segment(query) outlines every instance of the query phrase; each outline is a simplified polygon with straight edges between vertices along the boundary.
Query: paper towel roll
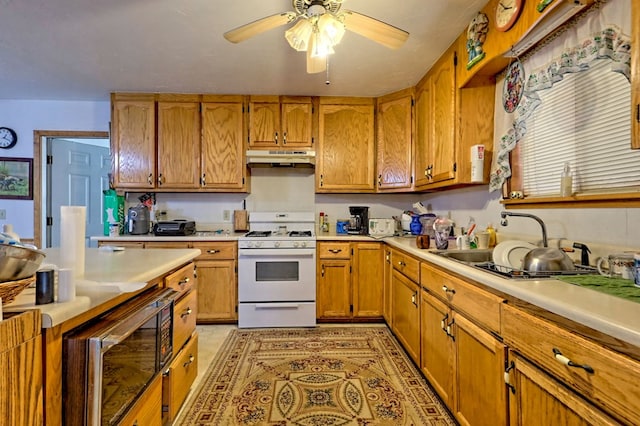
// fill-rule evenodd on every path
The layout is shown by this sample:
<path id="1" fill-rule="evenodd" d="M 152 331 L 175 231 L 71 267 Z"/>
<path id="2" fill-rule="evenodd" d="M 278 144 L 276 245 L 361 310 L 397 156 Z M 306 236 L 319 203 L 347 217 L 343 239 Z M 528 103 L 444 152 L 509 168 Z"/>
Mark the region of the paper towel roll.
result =
<path id="1" fill-rule="evenodd" d="M 60 242 L 62 266 L 60 267 L 73 269 L 75 276 L 83 276 L 85 268 L 85 241 L 86 219 L 86 206 L 61 206 Z"/>
<path id="2" fill-rule="evenodd" d="M 484 182 L 484 145 L 473 145 L 471 148 L 471 182 Z"/>

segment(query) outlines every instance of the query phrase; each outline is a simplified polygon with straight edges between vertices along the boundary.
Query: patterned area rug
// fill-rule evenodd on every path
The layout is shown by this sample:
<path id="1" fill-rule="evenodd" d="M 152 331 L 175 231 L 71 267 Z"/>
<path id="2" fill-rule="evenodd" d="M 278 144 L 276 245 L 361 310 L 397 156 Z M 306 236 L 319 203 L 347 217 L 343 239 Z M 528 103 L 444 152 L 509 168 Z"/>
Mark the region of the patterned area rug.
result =
<path id="1" fill-rule="evenodd" d="M 354 425 L 456 425 L 454 420 L 401 348 L 389 330 L 382 327 L 329 327 L 309 329 L 253 329 L 233 330 L 224 342 L 191 401 L 174 425 L 270 425 L 331 426 Z"/>

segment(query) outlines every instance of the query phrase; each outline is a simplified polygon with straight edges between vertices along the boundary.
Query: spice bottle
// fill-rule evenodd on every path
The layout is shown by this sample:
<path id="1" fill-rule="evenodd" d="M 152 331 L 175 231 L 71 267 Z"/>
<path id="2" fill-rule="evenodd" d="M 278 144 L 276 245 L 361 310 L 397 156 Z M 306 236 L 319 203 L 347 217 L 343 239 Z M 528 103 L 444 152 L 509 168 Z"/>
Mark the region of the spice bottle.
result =
<path id="1" fill-rule="evenodd" d="M 573 195 L 572 184 L 572 176 L 569 162 L 565 162 L 563 170 L 561 177 L 561 181 L 560 196 L 563 197 L 568 197 Z"/>

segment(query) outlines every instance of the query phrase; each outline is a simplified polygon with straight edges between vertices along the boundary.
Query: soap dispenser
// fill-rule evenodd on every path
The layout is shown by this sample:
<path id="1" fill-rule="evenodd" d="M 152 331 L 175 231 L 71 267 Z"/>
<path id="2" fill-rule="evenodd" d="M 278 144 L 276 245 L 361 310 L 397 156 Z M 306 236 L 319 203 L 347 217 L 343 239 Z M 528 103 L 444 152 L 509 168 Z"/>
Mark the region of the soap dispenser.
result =
<path id="1" fill-rule="evenodd" d="M 563 170 L 561 177 L 561 181 L 560 196 L 563 197 L 568 197 L 574 194 L 572 188 L 573 184 L 572 180 L 572 176 L 569 162 L 565 162 Z"/>

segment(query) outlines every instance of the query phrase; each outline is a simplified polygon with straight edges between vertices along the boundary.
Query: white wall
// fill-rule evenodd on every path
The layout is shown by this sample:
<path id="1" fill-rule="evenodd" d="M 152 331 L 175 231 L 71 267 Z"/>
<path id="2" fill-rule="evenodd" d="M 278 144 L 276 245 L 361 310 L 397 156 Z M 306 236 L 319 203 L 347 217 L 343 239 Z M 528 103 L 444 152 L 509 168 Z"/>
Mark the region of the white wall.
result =
<path id="1" fill-rule="evenodd" d="M 33 130 L 109 131 L 110 111 L 110 102 L 57 101 L 0 100 L 0 126 L 13 128 L 18 134 L 18 144 L 11 150 L 0 150 L 0 156 L 10 157 L 33 158 Z M 7 223 L 13 224 L 15 232 L 26 238 L 33 238 L 34 208 L 33 201 L 0 199 L 0 209 L 6 210 L 6 220 L 0 220 L 0 225 Z"/>

